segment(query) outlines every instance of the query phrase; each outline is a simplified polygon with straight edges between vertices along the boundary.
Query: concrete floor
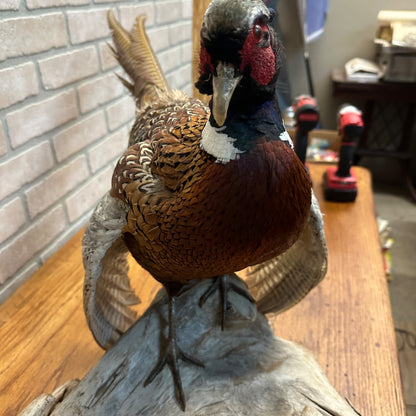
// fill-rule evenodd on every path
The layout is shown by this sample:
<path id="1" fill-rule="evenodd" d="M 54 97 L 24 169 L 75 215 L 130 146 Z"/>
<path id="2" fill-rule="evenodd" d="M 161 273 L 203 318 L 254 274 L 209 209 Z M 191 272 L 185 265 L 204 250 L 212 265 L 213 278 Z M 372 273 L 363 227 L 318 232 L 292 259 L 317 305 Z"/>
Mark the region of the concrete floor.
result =
<path id="1" fill-rule="evenodd" d="M 374 196 L 377 215 L 382 218 L 389 221 L 391 229 L 391 236 L 395 241 L 390 250 L 392 261 L 392 274 L 389 286 L 393 314 L 399 346 L 404 348 L 399 349 L 399 356 L 408 412 L 408 416 L 416 416 L 416 303 L 416 201 L 412 200 L 409 193 L 405 187 L 399 184 L 389 185 L 374 181 Z M 408 330 L 415 337 L 410 340 L 396 329 Z"/>
<path id="2" fill-rule="evenodd" d="M 374 183 L 374 196 L 377 214 L 382 218 L 388 220 L 391 228 L 391 236 L 395 241 L 390 251 L 392 259 L 392 278 L 389 284 L 394 319 L 400 321 L 411 321 L 416 323 L 416 201 L 412 201 L 405 188 L 382 185 Z"/>

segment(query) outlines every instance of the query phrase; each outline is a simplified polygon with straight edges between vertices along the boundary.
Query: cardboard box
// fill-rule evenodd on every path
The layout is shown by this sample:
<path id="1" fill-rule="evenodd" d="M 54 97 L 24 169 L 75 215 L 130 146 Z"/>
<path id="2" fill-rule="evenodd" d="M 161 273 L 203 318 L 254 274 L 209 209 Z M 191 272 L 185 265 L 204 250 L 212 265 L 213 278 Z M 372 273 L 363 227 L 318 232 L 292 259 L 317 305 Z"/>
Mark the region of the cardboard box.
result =
<path id="1" fill-rule="evenodd" d="M 386 81 L 401 82 L 416 82 L 416 11 L 405 11 L 383 10 L 378 13 L 377 21 L 378 25 L 375 39 L 375 43 L 378 45 L 377 58 L 377 62 L 380 66 L 382 70 L 382 79 Z"/>

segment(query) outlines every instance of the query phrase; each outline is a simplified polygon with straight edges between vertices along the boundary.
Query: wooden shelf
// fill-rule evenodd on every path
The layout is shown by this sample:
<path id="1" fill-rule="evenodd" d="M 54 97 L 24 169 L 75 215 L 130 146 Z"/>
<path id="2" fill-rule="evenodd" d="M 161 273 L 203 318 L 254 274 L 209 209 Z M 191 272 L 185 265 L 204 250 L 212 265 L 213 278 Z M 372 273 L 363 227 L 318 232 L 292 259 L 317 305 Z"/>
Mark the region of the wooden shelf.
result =
<path id="1" fill-rule="evenodd" d="M 387 100 L 403 102 L 416 102 L 416 83 L 400 82 L 386 82 L 364 83 L 348 81 L 346 78 L 345 69 L 338 68 L 333 70 L 332 74 L 333 92 L 334 96 L 346 96 L 349 98 L 356 98 L 368 100 Z"/>

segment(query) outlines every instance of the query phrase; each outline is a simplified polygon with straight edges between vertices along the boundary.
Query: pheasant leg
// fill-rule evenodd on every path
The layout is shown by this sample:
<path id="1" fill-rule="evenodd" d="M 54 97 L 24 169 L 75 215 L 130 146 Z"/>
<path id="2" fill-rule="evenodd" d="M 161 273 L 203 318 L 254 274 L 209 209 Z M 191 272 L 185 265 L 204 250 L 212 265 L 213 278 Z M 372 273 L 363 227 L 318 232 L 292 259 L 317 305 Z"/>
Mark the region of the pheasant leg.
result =
<path id="1" fill-rule="evenodd" d="M 225 275 L 217 276 L 211 285 L 206 291 L 199 299 L 199 306 L 201 307 L 206 301 L 215 291 L 219 289 L 221 302 L 221 329 L 224 330 L 225 323 L 226 317 L 226 313 L 228 305 L 228 292 L 231 290 L 244 297 L 250 301 L 250 302 L 255 303 L 254 299 L 247 290 L 242 289 L 240 286 L 229 280 L 230 275 L 226 274 Z"/>
<path id="2" fill-rule="evenodd" d="M 181 350 L 177 344 L 176 330 L 175 317 L 174 319 L 176 297 L 171 295 L 168 290 L 169 307 L 168 311 L 168 337 L 164 346 L 161 347 L 161 356 L 159 360 L 144 382 L 145 387 L 151 383 L 162 370 L 167 363 L 171 371 L 174 383 L 175 391 L 175 396 L 182 410 L 185 411 L 186 404 L 184 392 L 180 375 L 179 364 L 179 359 L 198 366 L 204 367 L 203 363 L 195 359 Z"/>

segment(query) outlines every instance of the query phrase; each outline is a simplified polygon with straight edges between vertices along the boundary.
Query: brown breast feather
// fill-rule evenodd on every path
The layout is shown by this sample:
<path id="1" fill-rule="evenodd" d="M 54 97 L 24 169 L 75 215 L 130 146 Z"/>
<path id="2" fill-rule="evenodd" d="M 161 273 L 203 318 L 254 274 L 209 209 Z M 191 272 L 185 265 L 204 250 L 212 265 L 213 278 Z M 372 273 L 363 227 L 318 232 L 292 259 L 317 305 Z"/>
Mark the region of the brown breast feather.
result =
<path id="1" fill-rule="evenodd" d="M 224 165 L 219 164 L 199 147 L 200 135 L 208 116 L 207 107 L 194 100 L 184 106 L 177 105 L 158 114 L 148 114 L 147 119 L 136 122 L 131 138 L 131 146 L 120 160 L 113 177 L 113 196 L 117 196 L 130 205 L 127 225 L 124 230 L 127 245 L 138 262 L 158 280 L 165 284 L 175 281 L 184 282 L 189 279 L 211 277 L 226 273 L 230 273 L 271 258 L 286 250 L 296 241 L 304 226 L 309 212 L 311 200 L 311 184 L 305 169 L 292 150 L 282 142 L 260 139 L 251 151 Z"/>

